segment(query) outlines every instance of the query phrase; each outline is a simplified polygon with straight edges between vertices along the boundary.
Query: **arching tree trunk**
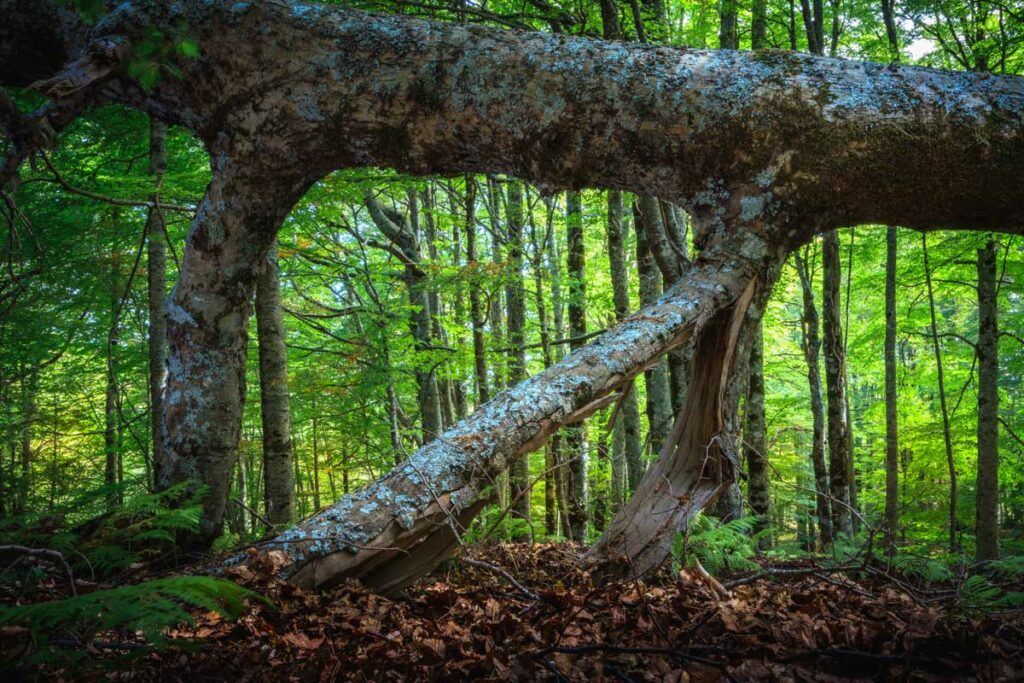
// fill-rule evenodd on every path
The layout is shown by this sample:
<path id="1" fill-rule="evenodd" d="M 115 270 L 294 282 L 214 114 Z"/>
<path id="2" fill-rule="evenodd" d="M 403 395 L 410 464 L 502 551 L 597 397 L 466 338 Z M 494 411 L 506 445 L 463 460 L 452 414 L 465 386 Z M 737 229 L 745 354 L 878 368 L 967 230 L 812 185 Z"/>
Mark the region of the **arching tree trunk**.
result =
<path id="1" fill-rule="evenodd" d="M 287 351 L 285 343 L 283 315 L 280 290 L 280 273 L 276 244 L 271 247 L 257 282 L 255 304 L 257 324 L 260 392 L 263 445 L 264 499 L 267 520 L 274 524 L 285 525 L 294 520 L 294 481 L 292 477 L 292 450 L 290 405 L 287 369 Z"/>
<path id="2" fill-rule="evenodd" d="M 667 335 L 703 327 L 690 310 L 708 303 L 710 316 L 737 301 L 736 279 L 750 281 L 764 266 L 760 255 L 804 244 L 814 231 L 872 222 L 913 227 L 1024 230 L 1024 135 L 1024 91 L 1017 78 L 855 63 L 802 55 L 685 51 L 368 15 L 339 6 L 197 0 L 145 0 L 117 5 L 99 22 L 89 26 L 52 0 L 0 0 L 0 57 L 0 84 L 35 89 L 74 113 L 74 98 L 118 102 L 190 128 L 212 153 L 213 179 L 190 232 L 179 282 L 168 306 L 169 371 L 164 413 L 169 481 L 188 479 L 208 485 L 201 532 L 207 541 L 219 532 L 241 420 L 248 307 L 260 264 L 287 212 L 312 183 L 335 169 L 361 165 L 388 166 L 419 174 L 506 173 L 533 180 L 551 191 L 589 186 L 646 192 L 680 203 L 700 217 L 695 244 L 730 248 L 708 256 L 679 289 L 696 295 L 672 319 L 645 322 Z M 594 387 L 609 392 L 663 348 L 661 341 L 631 338 L 625 357 L 600 346 L 577 353 L 468 419 L 448 434 L 481 450 L 435 441 L 410 462 L 431 475 L 413 487 L 404 468 L 314 519 L 331 521 L 329 540 L 313 522 L 296 530 L 294 574 L 312 583 L 353 575 L 374 576 L 381 585 L 396 585 L 439 561 L 452 548 L 434 535 L 438 518 L 424 481 L 442 502 L 457 492 L 454 518 L 466 522 L 480 505 L 471 473 L 480 455 L 499 472 L 549 425 L 592 404 Z M 158 30 L 170 36 L 187 22 L 201 57 L 178 61 L 180 75 L 141 89 L 124 66 L 135 43 Z M 755 265 L 744 277 L 715 270 L 736 259 Z M 384 549 L 388 535 L 416 546 L 408 555 Z M 723 293 L 690 291 L 720 275 Z M 399 479 L 405 500 L 382 496 Z M 25 141 L 11 158 L 17 164 L 35 144 Z M 949 168 L 958 168 L 958 184 L 949 186 Z M 543 391 L 556 374 L 561 378 L 550 394 Z M 628 320 L 610 338 L 630 330 Z"/>

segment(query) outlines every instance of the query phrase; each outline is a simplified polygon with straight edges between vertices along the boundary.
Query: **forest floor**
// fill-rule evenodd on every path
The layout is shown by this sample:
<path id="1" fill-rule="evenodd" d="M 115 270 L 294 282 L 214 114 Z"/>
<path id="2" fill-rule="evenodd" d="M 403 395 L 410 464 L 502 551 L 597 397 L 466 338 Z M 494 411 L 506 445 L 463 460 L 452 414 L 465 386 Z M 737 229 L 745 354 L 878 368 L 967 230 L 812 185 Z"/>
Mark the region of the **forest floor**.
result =
<path id="1" fill-rule="evenodd" d="M 238 621 L 226 621 L 215 613 L 197 612 L 194 626 L 171 632 L 171 638 L 199 639 L 195 649 L 139 650 L 131 660 L 120 659 L 101 642 L 90 645 L 90 657 L 73 669 L 48 671 L 48 679 L 199 681 L 390 681 L 394 680 L 727 681 L 946 680 L 1024 681 L 1024 611 L 970 612 L 952 591 L 933 586 L 927 592 L 875 567 L 844 574 L 818 568 L 808 560 L 776 565 L 757 576 L 741 575 L 723 580 L 727 593 L 695 571 L 651 580 L 596 584 L 575 562 L 580 548 L 569 543 L 537 545 L 494 543 L 472 548 L 467 556 L 395 598 L 384 598 L 352 584 L 319 594 L 273 578 L 275 564 L 284 559 L 272 552 L 230 571 L 229 577 L 271 599 L 272 606 L 253 601 Z"/>

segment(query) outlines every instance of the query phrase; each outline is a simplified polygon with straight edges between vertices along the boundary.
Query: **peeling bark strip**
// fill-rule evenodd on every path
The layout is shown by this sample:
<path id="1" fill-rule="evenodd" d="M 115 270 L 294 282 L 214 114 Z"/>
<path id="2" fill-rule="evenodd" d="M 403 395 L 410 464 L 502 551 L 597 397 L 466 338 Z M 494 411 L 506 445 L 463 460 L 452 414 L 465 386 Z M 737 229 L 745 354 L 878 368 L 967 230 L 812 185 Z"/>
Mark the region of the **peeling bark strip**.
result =
<path id="1" fill-rule="evenodd" d="M 580 420 L 620 396 L 617 392 L 648 364 L 722 316 L 717 313 L 742 297 L 762 263 L 718 253 L 717 257 L 698 263 L 690 277 L 659 300 L 544 372 L 500 394 L 454 428 L 413 454 L 404 464 L 370 486 L 280 536 L 277 540 L 295 563 L 288 571 L 294 580 L 305 585 L 328 587 L 348 577 L 357 577 L 378 590 L 398 589 L 443 561 L 458 542 L 455 533 L 493 494 L 494 480 L 515 458 L 539 448 L 555 429 Z M 709 355 L 720 356 L 717 347 Z"/>

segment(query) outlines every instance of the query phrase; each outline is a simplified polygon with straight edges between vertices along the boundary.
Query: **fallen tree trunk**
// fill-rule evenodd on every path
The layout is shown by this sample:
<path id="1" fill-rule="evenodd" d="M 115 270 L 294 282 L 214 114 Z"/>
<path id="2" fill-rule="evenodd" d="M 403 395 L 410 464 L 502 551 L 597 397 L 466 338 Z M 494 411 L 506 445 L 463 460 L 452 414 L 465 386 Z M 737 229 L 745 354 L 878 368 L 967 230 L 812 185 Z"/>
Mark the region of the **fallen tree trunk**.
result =
<path id="1" fill-rule="evenodd" d="M 303 585 L 326 587 L 352 576 L 382 591 L 398 589 L 434 567 L 456 547 L 467 522 L 492 496 L 495 479 L 515 458 L 538 449 L 552 432 L 616 401 L 633 379 L 658 357 L 698 334 L 715 387 L 724 379 L 732 358 L 720 359 L 718 342 L 725 340 L 735 346 L 739 319 L 759 286 L 757 282 L 767 263 L 779 262 L 783 252 L 761 252 L 758 257 L 744 255 L 743 239 L 726 240 L 707 251 L 683 282 L 669 291 L 660 301 L 631 316 L 592 343 L 542 373 L 498 395 L 457 426 L 413 454 L 409 460 L 373 484 L 293 528 L 273 541 L 292 558 L 284 573 Z M 716 394 L 713 388 L 708 392 L 694 391 L 692 402 L 701 435 L 722 425 L 704 410 L 703 398 Z M 697 495 L 684 515 L 697 512 L 704 499 Z M 719 468 L 726 481 L 733 481 L 730 465 Z M 666 454 L 662 460 L 675 460 L 675 454 Z"/>

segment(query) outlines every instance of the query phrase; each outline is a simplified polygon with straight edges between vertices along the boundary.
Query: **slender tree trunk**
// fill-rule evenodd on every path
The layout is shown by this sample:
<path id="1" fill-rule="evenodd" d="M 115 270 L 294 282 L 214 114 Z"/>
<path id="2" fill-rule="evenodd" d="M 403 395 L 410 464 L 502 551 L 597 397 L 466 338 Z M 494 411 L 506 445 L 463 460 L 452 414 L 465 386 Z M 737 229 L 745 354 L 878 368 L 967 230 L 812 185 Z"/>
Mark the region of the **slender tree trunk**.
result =
<path id="1" fill-rule="evenodd" d="M 950 423 L 947 405 L 941 347 L 937 327 L 936 313 L 927 245 L 927 233 L 921 233 L 924 268 L 930 315 L 930 329 L 936 363 L 940 404 L 942 418 L 944 442 L 949 478 L 949 512 L 948 516 L 949 532 L 949 548 L 955 551 L 958 547 L 956 534 L 958 529 L 957 514 L 958 481 L 953 452 Z"/>
<path id="2" fill-rule="evenodd" d="M 837 231 L 828 231 L 823 237 L 823 290 L 822 321 L 826 377 L 829 460 L 829 476 L 833 533 L 853 536 L 849 486 L 852 455 L 850 431 L 847 421 L 846 374 L 845 350 L 842 331 L 840 243 Z"/>
<path id="3" fill-rule="evenodd" d="M 28 511 L 32 488 L 32 465 L 35 453 L 32 442 L 36 423 L 38 416 L 38 406 L 39 370 L 38 366 L 34 366 L 29 370 L 22 370 L 20 383 L 21 393 L 20 462 L 20 476 L 18 496 L 15 510 L 16 514 L 22 514 Z"/>
<path id="4" fill-rule="evenodd" d="M 533 273 L 534 299 L 540 331 L 543 364 L 545 369 L 550 368 L 553 362 L 550 325 L 545 294 L 544 271 L 544 257 L 546 237 L 554 231 L 554 211 L 550 204 L 546 202 L 545 235 L 539 235 L 532 211 L 529 219 L 530 227 L 532 257 L 531 264 Z M 544 481 L 545 485 L 545 533 L 550 536 L 558 532 L 558 453 L 555 448 L 556 442 L 553 436 L 544 449 L 545 459 Z"/>
<path id="5" fill-rule="evenodd" d="M 613 502 L 618 506 L 624 504 L 628 494 L 633 492 L 643 470 L 643 456 L 639 407 L 635 388 L 628 388 L 616 413 L 613 453 Z M 623 218 L 622 192 L 610 191 L 608 197 L 607 246 L 616 320 L 622 322 L 633 310 L 630 303 L 628 274 L 625 257 L 625 233 Z"/>
<path id="6" fill-rule="evenodd" d="M 819 334 L 819 320 L 815 303 L 810 271 L 810 262 L 797 252 L 794 259 L 801 282 L 803 298 L 803 310 L 801 322 L 803 351 L 808 368 L 808 380 L 811 399 L 812 419 L 812 447 L 811 456 L 815 479 L 816 499 L 816 511 L 819 533 L 822 546 L 826 546 L 833 541 L 833 528 L 830 514 L 828 472 L 825 460 L 825 424 L 821 385 L 819 356 L 821 345 Z"/>
<path id="7" fill-rule="evenodd" d="M 564 357 L 564 347 L 561 343 L 565 338 L 564 303 L 562 292 L 562 279 L 560 242 L 555 232 L 553 223 L 557 205 L 555 200 L 548 198 L 545 202 L 550 228 L 547 233 L 545 256 L 551 287 L 552 318 L 554 327 L 554 341 L 559 342 L 552 350 L 553 361 L 558 362 Z M 568 536 L 570 527 L 568 513 L 568 477 L 567 465 L 564 453 L 564 433 L 556 432 L 550 437 L 550 446 L 555 474 L 555 485 L 558 507 L 559 525 L 562 535 Z"/>
<path id="8" fill-rule="evenodd" d="M 648 447 L 650 451 L 659 452 L 667 437 L 671 428 L 671 401 L 668 368 L 666 359 L 662 358 L 657 360 L 653 366 L 644 372 L 647 402 L 646 409 L 648 420 Z M 662 293 L 661 278 L 648 242 L 645 216 L 651 216 L 650 212 L 645 213 L 640 206 L 639 197 L 634 201 L 633 208 L 639 280 L 639 295 L 642 306 L 658 300 Z M 635 491 L 644 473 L 645 469 L 642 462 L 628 463 L 629 489 Z"/>
<path id="9" fill-rule="evenodd" d="M 469 174 L 466 178 L 466 212 L 465 231 L 467 262 L 467 268 L 470 274 L 469 291 L 470 313 L 473 335 L 474 375 L 476 391 L 476 407 L 482 406 L 490 399 L 488 383 L 484 329 L 486 322 L 481 300 L 481 292 L 483 269 L 478 259 L 476 243 L 476 206 L 477 184 L 475 178 Z"/>
<path id="10" fill-rule="evenodd" d="M 429 283 L 422 267 L 422 257 L 419 236 L 419 207 L 417 193 L 413 188 L 408 191 L 409 209 L 409 220 L 397 212 L 382 207 L 369 191 L 364 197 L 375 225 L 395 247 L 404 265 L 404 277 L 410 305 L 409 324 L 417 354 L 415 374 L 418 388 L 418 401 L 424 443 L 436 437 L 443 431 L 441 400 L 436 371 L 432 356 L 428 353 L 433 347 L 432 320 L 431 316 Z"/>
<path id="11" fill-rule="evenodd" d="M 506 236 L 507 258 L 506 286 L 508 362 L 509 384 L 514 386 L 526 379 L 525 326 L 526 322 L 525 291 L 523 280 L 523 242 L 525 222 L 523 208 L 523 187 L 520 181 L 512 181 L 508 187 L 506 207 Z M 509 472 L 510 492 L 513 501 L 512 512 L 519 518 L 530 522 L 531 516 L 529 452 L 527 453 L 513 461 Z"/>
<path id="12" fill-rule="evenodd" d="M 148 211 L 146 228 L 148 305 L 149 318 L 148 341 L 150 414 L 152 445 L 153 484 L 161 478 L 161 470 L 164 466 L 164 449 L 162 393 L 166 368 L 167 346 L 167 333 L 165 311 L 167 268 L 164 219 L 161 210 L 152 208 Z M 155 177 L 155 188 L 150 201 L 159 202 L 159 190 L 166 167 L 167 124 L 151 117 L 150 128 L 149 174 Z"/>
<path id="13" fill-rule="evenodd" d="M 752 513 L 760 518 L 756 528 L 760 531 L 768 526 L 770 510 L 769 469 L 767 458 L 766 424 L 765 417 L 765 393 L 763 367 L 763 331 L 759 320 L 751 346 L 749 365 L 749 380 L 745 403 L 745 423 L 743 431 L 744 443 L 744 458 L 747 464 L 748 484 L 748 499 Z M 764 542 L 761 547 L 770 546 L 770 542 Z"/>
<path id="14" fill-rule="evenodd" d="M 292 454 L 290 403 L 287 370 L 287 354 L 280 288 L 280 274 L 276 245 L 269 251 L 262 271 L 257 279 L 255 308 L 257 327 L 264 470 L 264 500 L 267 520 L 276 525 L 286 525 L 294 520 L 294 483 L 291 466 Z"/>
<path id="15" fill-rule="evenodd" d="M 896 334 L 896 276 L 898 228 L 888 226 L 886 239 L 885 330 L 884 352 L 885 374 L 886 464 L 885 517 L 886 539 L 888 552 L 892 553 L 899 524 L 899 457 Z"/>
<path id="16" fill-rule="evenodd" d="M 113 509 L 119 504 L 118 472 L 118 458 L 119 454 L 117 434 L 118 422 L 117 415 L 118 395 L 116 350 L 119 343 L 120 331 L 119 319 L 120 313 L 120 267 L 118 257 L 111 255 L 109 276 L 110 292 L 110 322 L 106 342 L 106 384 L 104 418 L 104 448 L 105 458 L 104 483 L 107 488 L 107 507 Z"/>
<path id="17" fill-rule="evenodd" d="M 764 49 L 767 45 L 767 0 L 752 0 L 751 13 L 752 17 L 751 30 L 751 50 L 757 50 Z"/>
<path id="18" fill-rule="evenodd" d="M 978 308 L 979 326 L 977 348 L 979 374 L 978 385 L 978 420 L 977 431 L 978 457 L 976 487 L 976 559 L 980 561 L 997 559 L 999 555 L 998 533 L 999 465 L 998 437 L 999 399 L 998 385 L 999 375 L 997 308 L 997 243 L 990 240 L 984 248 L 978 249 L 977 271 L 978 275 Z"/>
<path id="19" fill-rule="evenodd" d="M 420 194 L 425 238 L 429 263 L 439 264 L 439 253 L 437 247 L 436 203 L 433 183 L 428 181 Z M 452 381 L 447 377 L 442 377 L 438 370 L 440 363 L 432 360 L 431 369 L 437 389 L 442 429 L 446 429 L 454 423 L 455 414 Z M 439 344 L 443 346 L 447 345 L 447 337 L 442 324 L 442 307 L 440 294 L 436 284 L 431 277 L 425 278 L 430 315 L 430 345 Z"/>
<path id="20" fill-rule="evenodd" d="M 720 20 L 719 43 L 719 47 L 723 49 L 739 49 L 738 16 L 738 9 L 736 0 L 719 0 L 719 14 Z"/>
<path id="21" fill-rule="evenodd" d="M 462 254 L 462 236 L 459 221 L 453 220 L 451 226 L 452 252 L 452 265 L 456 272 L 461 274 L 456 279 L 454 290 L 453 318 L 457 331 L 455 339 L 455 348 L 464 349 L 466 341 L 463 333 L 465 329 L 465 308 Z M 454 377 L 449 380 L 452 388 L 456 421 L 464 419 L 468 413 L 468 405 L 463 377 Z M 475 208 L 468 208 L 468 187 L 471 176 L 467 176 L 467 217 L 472 217 L 475 222 Z M 455 215 L 454 207 L 451 207 L 450 214 Z M 472 199 L 475 203 L 475 190 Z M 473 227 L 473 222 L 468 224 Z"/>
<path id="22" fill-rule="evenodd" d="M 566 220 L 567 242 L 567 271 L 569 276 L 568 309 L 570 348 L 574 351 L 586 345 L 581 340 L 586 333 L 586 272 L 583 213 L 580 193 L 571 191 L 565 194 L 567 199 Z M 588 515 L 587 492 L 587 456 L 585 438 L 585 422 L 566 429 L 565 440 L 565 456 L 568 460 L 568 515 L 572 540 L 586 541 Z"/>

